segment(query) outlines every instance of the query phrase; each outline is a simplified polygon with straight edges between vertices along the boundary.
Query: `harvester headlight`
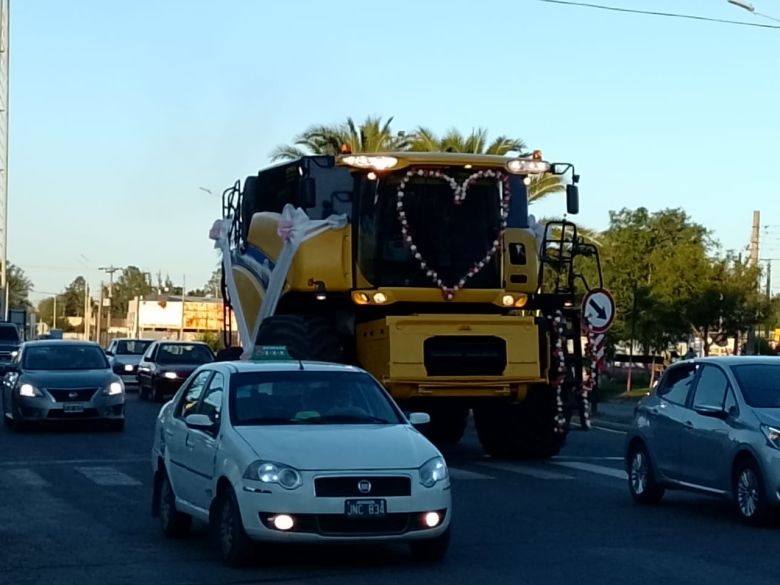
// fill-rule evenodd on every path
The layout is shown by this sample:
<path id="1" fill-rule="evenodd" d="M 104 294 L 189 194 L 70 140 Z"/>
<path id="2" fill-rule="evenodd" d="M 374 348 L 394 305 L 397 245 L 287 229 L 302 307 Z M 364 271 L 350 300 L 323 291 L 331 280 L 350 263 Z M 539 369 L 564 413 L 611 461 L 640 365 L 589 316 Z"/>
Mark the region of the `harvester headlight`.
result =
<path id="1" fill-rule="evenodd" d="M 360 168 L 372 169 L 380 171 L 390 169 L 394 167 L 398 164 L 398 159 L 390 156 L 376 156 L 354 155 L 350 155 L 343 157 L 342 161 L 347 165 Z"/>
<path id="2" fill-rule="evenodd" d="M 369 295 L 363 292 L 353 292 L 352 297 L 353 302 L 359 305 L 365 305 L 370 303 L 370 299 Z"/>
<path id="3" fill-rule="evenodd" d="M 526 294 L 522 294 L 520 295 L 519 295 L 515 302 L 514 306 L 520 308 L 525 306 L 527 302 L 528 298 Z"/>
<path id="4" fill-rule="evenodd" d="M 507 294 L 502 297 L 502 302 L 504 306 L 509 307 L 514 305 L 515 303 L 515 298 L 511 295 Z"/>
<path id="5" fill-rule="evenodd" d="M 541 174 L 549 171 L 551 167 L 549 163 L 540 160 L 524 159 L 514 159 L 507 162 L 506 167 L 509 172 L 515 174 Z"/>
<path id="6" fill-rule="evenodd" d="M 380 292 L 378 292 L 373 295 L 373 301 L 377 304 L 383 304 L 387 301 L 387 297 L 384 293 Z"/>

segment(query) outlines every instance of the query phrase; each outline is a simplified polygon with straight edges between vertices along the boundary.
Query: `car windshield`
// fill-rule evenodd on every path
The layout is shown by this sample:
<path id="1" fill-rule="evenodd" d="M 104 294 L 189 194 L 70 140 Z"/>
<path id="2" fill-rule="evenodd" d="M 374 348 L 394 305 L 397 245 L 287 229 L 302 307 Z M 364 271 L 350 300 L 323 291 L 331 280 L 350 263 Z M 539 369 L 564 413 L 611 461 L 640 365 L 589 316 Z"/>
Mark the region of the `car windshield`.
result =
<path id="1" fill-rule="evenodd" d="M 234 425 L 312 424 L 399 424 L 403 422 L 398 411 L 382 388 L 368 375 L 358 372 L 342 372 L 302 371 L 298 370 L 286 372 L 255 372 L 232 375 L 230 400 L 231 418 Z"/>
<path id="2" fill-rule="evenodd" d="M 23 369 L 30 370 L 51 370 L 55 371 L 76 370 L 88 370 L 107 369 L 109 365 L 101 348 L 89 345 L 71 345 L 67 343 L 53 343 L 45 345 L 27 347 L 23 354 Z"/>
<path id="3" fill-rule="evenodd" d="M 117 355 L 142 355 L 150 345 L 152 341 L 136 340 L 126 340 L 117 342 L 114 354 Z"/>
<path id="4" fill-rule="evenodd" d="M 753 408 L 780 408 L 780 362 L 776 365 L 762 364 L 751 364 L 732 366 L 732 370 L 736 378 L 746 403 Z"/>
<path id="5" fill-rule="evenodd" d="M 5 342 L 10 341 L 15 343 L 19 342 L 19 333 L 17 327 L 13 326 L 2 326 L 0 329 L 0 342 Z"/>
<path id="6" fill-rule="evenodd" d="M 207 346 L 199 344 L 162 344 L 159 349 L 156 361 L 160 364 L 198 364 L 209 363 L 213 361 L 214 357 L 210 350 Z"/>

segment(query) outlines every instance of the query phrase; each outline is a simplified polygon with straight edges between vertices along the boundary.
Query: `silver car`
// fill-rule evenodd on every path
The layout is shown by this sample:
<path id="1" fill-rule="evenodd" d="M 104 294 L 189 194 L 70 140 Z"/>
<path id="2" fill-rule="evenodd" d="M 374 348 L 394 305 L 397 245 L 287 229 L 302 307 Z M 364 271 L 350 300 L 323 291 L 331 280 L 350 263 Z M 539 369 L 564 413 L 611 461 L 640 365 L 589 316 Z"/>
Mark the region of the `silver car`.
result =
<path id="1" fill-rule="evenodd" d="M 35 422 L 63 420 L 106 419 L 114 430 L 124 429 L 125 390 L 121 379 L 113 372 L 101 347 L 97 343 L 83 341 L 47 340 L 26 342 L 20 348 L 12 363 L 5 367 L 5 375 L 2 381 L 2 405 L 4 422 L 17 429 Z"/>
<path id="2" fill-rule="evenodd" d="M 764 524 L 773 519 L 780 504 L 780 357 L 734 356 L 688 360 L 671 365 L 652 393 L 638 404 L 633 422 L 627 436 L 625 458 L 629 489 L 634 501 L 643 504 L 658 504 L 667 489 L 682 489 L 730 499 L 741 519 L 750 524 Z"/>
<path id="3" fill-rule="evenodd" d="M 109 356 L 109 362 L 113 370 L 122 380 L 126 387 L 137 385 L 137 374 L 138 366 L 143 355 L 154 340 L 148 339 L 118 338 L 111 341 L 106 351 L 106 355 Z"/>

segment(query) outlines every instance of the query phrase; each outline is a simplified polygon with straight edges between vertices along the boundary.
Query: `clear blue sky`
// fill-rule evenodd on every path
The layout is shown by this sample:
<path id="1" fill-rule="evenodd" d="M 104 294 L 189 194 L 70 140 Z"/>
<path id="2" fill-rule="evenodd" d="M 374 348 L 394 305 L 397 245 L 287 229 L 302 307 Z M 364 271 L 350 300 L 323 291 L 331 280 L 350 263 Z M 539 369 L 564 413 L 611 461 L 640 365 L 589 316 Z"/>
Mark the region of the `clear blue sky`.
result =
<path id="1" fill-rule="evenodd" d="M 102 0 L 12 0 L 9 258 L 25 270 L 39 291 L 57 291 L 80 273 L 96 285 L 102 277 L 97 266 L 136 264 L 145 270 L 169 272 L 176 282 L 185 274 L 188 288 L 203 285 L 218 260 L 206 234 L 220 212 L 219 201 L 198 189 L 218 191 L 268 163 L 268 151 L 312 123 L 341 122 L 346 116 L 393 115 L 398 130 L 423 123 L 439 131 L 455 126 L 467 131 L 476 126 L 519 137 L 551 159 L 574 161 L 581 176 L 581 223 L 600 229 L 607 225 L 609 211 L 623 207 L 684 207 L 694 219 L 711 227 L 727 249 L 747 246 L 753 209 L 762 210 L 762 225 L 780 225 L 780 200 L 774 172 L 779 131 L 780 81 L 777 70 L 780 31 L 614 13 L 521 0 L 462 0 L 377 2 L 148 0 L 109 2 Z M 605 4 L 769 23 L 719 0 L 603 0 Z M 563 197 L 536 206 L 537 216 L 564 211 Z M 767 228 L 769 254 L 780 257 L 780 228 Z M 759 10 L 780 17 L 780 0 L 753 0 Z"/>

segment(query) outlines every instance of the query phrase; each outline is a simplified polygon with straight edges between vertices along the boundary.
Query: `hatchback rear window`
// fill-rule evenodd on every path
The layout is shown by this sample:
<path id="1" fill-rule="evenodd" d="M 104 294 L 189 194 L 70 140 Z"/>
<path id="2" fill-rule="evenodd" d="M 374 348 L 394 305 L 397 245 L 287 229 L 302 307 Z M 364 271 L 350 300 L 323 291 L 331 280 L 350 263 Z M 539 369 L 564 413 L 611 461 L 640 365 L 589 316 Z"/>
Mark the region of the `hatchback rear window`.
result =
<path id="1" fill-rule="evenodd" d="M 731 368 L 737 380 L 746 403 L 753 408 L 780 408 L 780 363 L 775 365 L 765 364 L 749 364 L 733 366 Z"/>

